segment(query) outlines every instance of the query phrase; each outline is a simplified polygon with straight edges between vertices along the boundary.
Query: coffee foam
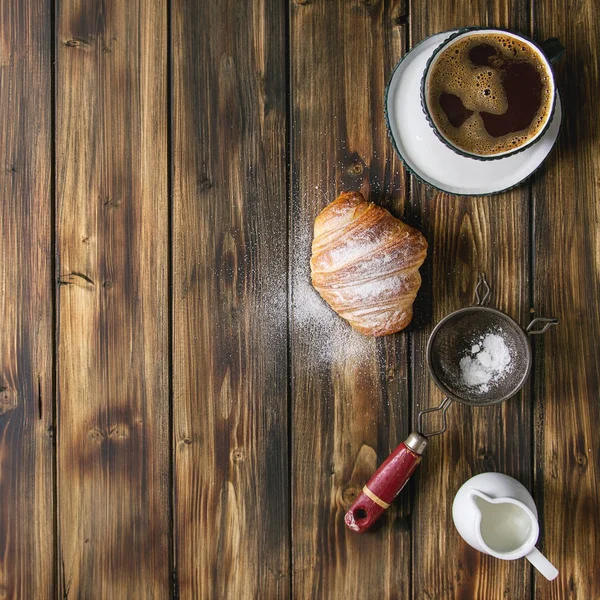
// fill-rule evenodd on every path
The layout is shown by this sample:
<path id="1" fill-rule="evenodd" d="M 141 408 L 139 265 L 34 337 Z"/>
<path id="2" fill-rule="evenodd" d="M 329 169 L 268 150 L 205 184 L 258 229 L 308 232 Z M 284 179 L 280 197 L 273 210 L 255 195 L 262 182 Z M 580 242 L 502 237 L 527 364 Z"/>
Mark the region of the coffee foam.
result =
<path id="1" fill-rule="evenodd" d="M 552 88 L 550 76 L 538 53 L 527 44 L 509 35 L 483 33 L 469 35 L 450 44 L 441 53 L 431 68 L 428 78 L 427 101 L 430 112 L 436 126 L 451 143 L 470 153 L 485 155 L 501 153 L 517 148 L 536 136 L 545 124 L 547 115 L 552 103 Z M 503 58 L 514 61 L 526 61 L 540 70 L 543 86 L 541 104 L 529 127 L 524 130 L 496 138 L 488 133 L 478 112 L 487 112 L 497 115 L 503 115 L 509 108 L 501 77 L 502 72 L 493 67 L 473 65 L 469 57 L 469 51 L 480 44 L 489 44 L 500 53 Z M 460 127 L 456 128 L 451 125 L 445 113 L 439 104 L 439 97 L 444 92 L 451 93 L 459 97 L 467 109 L 474 112 Z"/>

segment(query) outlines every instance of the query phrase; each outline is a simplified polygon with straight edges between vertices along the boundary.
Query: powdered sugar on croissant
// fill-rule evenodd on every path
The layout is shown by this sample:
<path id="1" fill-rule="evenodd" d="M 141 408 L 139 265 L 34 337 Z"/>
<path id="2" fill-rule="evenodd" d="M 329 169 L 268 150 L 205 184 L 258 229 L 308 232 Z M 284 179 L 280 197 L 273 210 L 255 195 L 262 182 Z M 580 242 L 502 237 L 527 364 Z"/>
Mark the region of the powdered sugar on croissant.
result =
<path id="1" fill-rule="evenodd" d="M 396 332 L 406 327 L 412 319 L 412 306 L 421 283 L 419 269 L 426 257 L 427 242 L 421 233 L 391 215 L 386 209 L 366 201 L 360 192 L 343 193 L 320 213 L 315 222 L 311 262 L 311 273 L 313 285 L 327 303 L 357 330 L 366 335 L 381 336 Z"/>

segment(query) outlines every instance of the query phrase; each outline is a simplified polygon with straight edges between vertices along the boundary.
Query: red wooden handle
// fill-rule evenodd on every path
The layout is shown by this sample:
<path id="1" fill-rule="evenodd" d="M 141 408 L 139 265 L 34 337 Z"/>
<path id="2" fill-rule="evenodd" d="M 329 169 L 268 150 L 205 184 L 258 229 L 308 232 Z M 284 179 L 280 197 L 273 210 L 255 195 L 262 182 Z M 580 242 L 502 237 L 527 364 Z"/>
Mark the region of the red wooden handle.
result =
<path id="1" fill-rule="evenodd" d="M 422 456 L 412 450 L 403 442 L 394 450 L 378 469 L 345 515 L 345 522 L 349 529 L 361 533 L 370 528 L 389 506 L 392 501 L 405 485 L 418 466 Z"/>

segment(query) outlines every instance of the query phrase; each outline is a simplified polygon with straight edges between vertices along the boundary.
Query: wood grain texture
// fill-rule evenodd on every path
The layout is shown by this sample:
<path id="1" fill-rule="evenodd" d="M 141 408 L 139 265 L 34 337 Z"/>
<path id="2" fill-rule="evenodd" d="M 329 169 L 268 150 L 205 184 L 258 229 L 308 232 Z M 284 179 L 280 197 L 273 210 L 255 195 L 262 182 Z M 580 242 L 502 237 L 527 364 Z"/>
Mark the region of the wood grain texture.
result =
<path id="1" fill-rule="evenodd" d="M 597 439 L 600 426 L 600 192 L 596 98 L 600 82 L 600 8 L 595 1 L 506 0 L 485 3 L 414 0 L 308 0 L 205 3 L 188 0 L 2 0 L 0 4 L 0 598 L 337 598 L 600 599 L 600 446 Z M 506 26 L 543 39 L 557 35 L 568 50 L 556 73 L 566 113 L 558 147 L 529 183 L 499 197 L 461 198 L 439 193 L 407 177 L 387 138 L 383 116 L 384 85 L 401 54 L 429 34 L 475 23 Z M 534 316 L 559 316 L 561 325 L 535 340 L 532 385 L 502 406 L 478 409 L 452 405 L 447 433 L 432 440 L 416 475 L 372 532 L 361 536 L 346 530 L 342 516 L 376 468 L 411 429 L 419 410 L 442 401 L 425 367 L 425 344 L 433 326 L 450 311 L 471 304 L 478 271 L 485 270 L 492 287 L 491 303 L 525 324 Z M 429 250 L 412 325 L 402 333 L 376 340 L 358 335 L 323 302 L 310 285 L 309 260 L 314 218 L 341 190 L 359 190 L 426 234 Z M 561 572 L 557 580 L 548 583 L 523 560 L 507 563 L 476 553 L 459 538 L 450 517 L 453 497 L 466 478 L 483 471 L 508 472 L 534 491 L 540 515 L 540 547 Z M 52 159 L 52 79 L 55 75 L 55 163 Z M 172 431 L 170 425 L 169 361 L 173 366 Z M 53 333 L 53 294 L 57 302 Z"/>
<path id="2" fill-rule="evenodd" d="M 504 404 L 485 408 L 474 408 L 453 404 L 448 412 L 449 426 L 445 435 L 432 439 L 416 477 L 413 526 L 414 546 L 414 598 L 527 598 L 531 593 L 530 567 L 525 561 L 503 562 L 477 552 L 463 542 L 453 525 L 451 509 L 454 495 L 468 478 L 480 472 L 497 471 L 510 474 L 531 490 L 531 415 L 529 390 L 522 392 Z M 413 180 L 412 204 L 430 244 L 430 257 L 422 305 L 415 307 L 424 324 L 414 336 L 413 373 L 413 414 L 423 408 L 438 405 L 443 397 L 429 376 L 425 357 L 426 343 L 433 326 L 449 312 L 473 304 L 478 271 L 485 271 L 492 289 L 490 305 L 506 312 L 525 326 L 529 321 L 529 190 L 527 184 L 497 197 L 462 198 L 434 191 Z M 499 2 L 494 5 L 446 2 L 439 3 L 435 12 L 427 1 L 411 0 L 411 46 L 432 33 L 468 25 L 505 26 L 528 34 L 528 6 L 526 2 Z"/>
<path id="3" fill-rule="evenodd" d="M 292 392 L 292 514 L 293 598 L 408 598 L 410 591 L 410 505 L 406 494 L 389 509 L 376 532 L 360 536 L 345 529 L 344 514 L 376 468 L 409 431 L 407 369 L 407 332 L 377 340 L 357 334 L 320 299 L 310 284 L 309 262 L 314 220 L 320 210 L 344 190 L 361 190 L 367 198 L 383 205 L 397 216 L 404 216 L 404 176 L 387 139 L 383 115 L 384 84 L 405 47 L 405 6 L 403 2 L 317 1 L 291 3 L 292 179 L 292 204 L 290 213 Z"/>
<path id="4" fill-rule="evenodd" d="M 287 334 L 286 147 L 285 4 L 275 1 L 202 3 L 172 0 L 172 71 L 173 191 L 174 429 L 175 481 L 175 547 L 180 597 L 185 598 L 288 598 L 289 594 L 289 492 L 287 418 Z"/>
<path id="5" fill-rule="evenodd" d="M 534 31 L 537 39 L 557 36 L 566 48 L 565 58 L 557 65 L 556 75 L 564 106 L 564 121 L 558 147 L 533 185 L 535 264 L 534 298 L 537 310 L 561 318 L 561 323 L 554 334 L 537 340 L 535 380 L 535 498 L 539 508 L 543 550 L 561 572 L 553 583 L 536 574 L 535 597 L 541 600 L 560 598 L 600 598 L 600 571 L 598 567 L 600 552 L 600 383 L 600 311 L 598 300 L 600 289 L 600 190 L 598 146 L 600 135 L 596 98 L 600 84 L 600 63 L 597 50 L 600 43 L 600 5 L 596 2 L 581 1 L 570 4 L 568 10 L 562 10 L 545 0 L 534 0 Z"/>
<path id="6" fill-rule="evenodd" d="M 50 3 L 43 0 L 27 0 L 17 3 L 6 0 L 0 3 L 0 211 L 0 598 L 49 598 L 52 594 L 54 566 L 53 488 L 53 425 L 51 179 L 51 59 Z"/>
<path id="7" fill-rule="evenodd" d="M 60 595 L 65 598 L 166 598 L 170 589 L 169 494 L 168 265 L 167 116 L 167 14 L 165 1 L 65 0 L 57 3 L 56 100 L 57 235 L 59 280 L 58 413 L 59 573 Z"/>

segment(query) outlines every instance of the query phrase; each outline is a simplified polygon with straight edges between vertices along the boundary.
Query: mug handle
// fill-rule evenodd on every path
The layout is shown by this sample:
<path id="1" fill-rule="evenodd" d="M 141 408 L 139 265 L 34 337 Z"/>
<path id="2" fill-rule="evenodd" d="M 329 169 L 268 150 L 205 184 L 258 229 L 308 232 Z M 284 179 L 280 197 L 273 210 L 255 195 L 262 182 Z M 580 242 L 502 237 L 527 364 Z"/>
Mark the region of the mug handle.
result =
<path id="1" fill-rule="evenodd" d="M 566 50 L 565 49 L 557 38 L 553 37 L 546 40 L 541 44 L 541 48 L 544 54 L 551 64 L 556 64 L 564 55 Z"/>

